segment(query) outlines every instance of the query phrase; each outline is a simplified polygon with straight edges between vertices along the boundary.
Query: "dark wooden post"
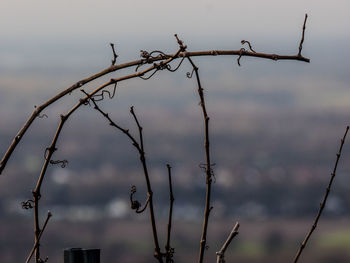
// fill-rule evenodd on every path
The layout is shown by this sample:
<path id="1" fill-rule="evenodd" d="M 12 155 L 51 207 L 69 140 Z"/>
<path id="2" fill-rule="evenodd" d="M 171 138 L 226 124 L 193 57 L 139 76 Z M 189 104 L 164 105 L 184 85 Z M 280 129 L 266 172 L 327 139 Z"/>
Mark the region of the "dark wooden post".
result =
<path id="1" fill-rule="evenodd" d="M 100 263 L 100 249 L 90 249 L 74 248 L 64 249 L 64 263 Z"/>

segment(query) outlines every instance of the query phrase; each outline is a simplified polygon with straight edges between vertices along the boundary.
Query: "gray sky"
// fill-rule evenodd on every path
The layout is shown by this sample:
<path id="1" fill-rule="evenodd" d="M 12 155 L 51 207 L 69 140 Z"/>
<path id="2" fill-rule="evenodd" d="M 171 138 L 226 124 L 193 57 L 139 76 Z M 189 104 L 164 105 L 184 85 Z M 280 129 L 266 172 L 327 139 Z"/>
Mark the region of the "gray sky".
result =
<path id="1" fill-rule="evenodd" d="M 108 66 L 111 58 L 110 42 L 116 43 L 120 62 L 138 58 L 140 49 L 152 50 L 157 49 L 172 53 L 177 47 L 173 34 L 177 32 L 191 50 L 216 49 L 240 49 L 240 39 L 250 40 L 256 50 L 263 52 L 273 52 L 291 54 L 296 54 L 300 38 L 302 25 L 305 13 L 309 13 L 304 49 L 304 55 L 311 58 L 311 64 L 289 62 L 253 61 L 245 57 L 242 68 L 237 66 L 234 58 L 213 58 L 212 63 L 220 63 L 226 67 L 215 65 L 215 77 L 209 80 L 231 89 L 227 83 L 233 79 L 236 83 L 241 83 L 241 87 L 260 90 L 262 85 L 269 86 L 272 78 L 275 82 L 270 85 L 279 88 L 282 83 L 308 103 L 318 94 L 318 101 L 332 101 L 331 106 L 338 103 L 347 104 L 350 94 L 347 88 L 349 79 L 350 57 L 347 51 L 350 44 L 350 21 L 348 13 L 350 5 L 346 0 L 325 1 L 309 0 L 280 1 L 274 0 L 254 1 L 202 0 L 155 1 L 69 0 L 54 1 L 40 0 L 25 1 L 13 0 L 2 0 L 0 15 L 0 90 L 15 90 L 24 88 L 29 92 L 36 88 L 46 89 L 49 82 L 52 90 L 48 90 L 47 97 L 64 88 L 81 78 Z M 203 64 L 203 71 L 207 70 L 215 64 Z M 169 80 L 164 78 L 162 84 Z"/>
<path id="2" fill-rule="evenodd" d="M 269 35 L 271 31 L 277 34 L 286 34 L 295 33 L 305 12 L 310 13 L 310 26 L 312 34 L 322 37 L 349 36 L 349 20 L 348 11 L 350 7 L 348 1 L 342 0 L 328 1 L 306 0 L 283 1 L 279 0 L 255 0 L 251 1 L 207 0 L 183 0 L 173 1 L 155 0 L 151 1 L 71 0 L 52 1 L 40 0 L 27 1 L 19 0 L 2 0 L 0 21 L 1 25 L 0 33 L 2 37 L 18 39 L 28 38 L 46 38 L 51 37 L 55 39 L 74 36 L 78 37 L 119 36 L 125 36 L 146 35 L 150 37 L 168 35 L 175 32 L 186 34 L 212 36 L 218 35 L 229 36 L 244 32 L 248 32 L 254 34 Z"/>

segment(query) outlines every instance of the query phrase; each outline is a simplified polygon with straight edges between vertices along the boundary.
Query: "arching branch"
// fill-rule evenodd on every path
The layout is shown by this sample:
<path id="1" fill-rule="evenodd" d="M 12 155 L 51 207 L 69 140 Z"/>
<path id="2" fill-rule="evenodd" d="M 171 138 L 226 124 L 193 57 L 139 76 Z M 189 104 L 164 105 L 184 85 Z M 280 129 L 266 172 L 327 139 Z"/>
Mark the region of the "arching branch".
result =
<path id="1" fill-rule="evenodd" d="M 171 58 L 171 60 L 187 57 L 206 56 L 236 56 L 241 57 L 245 56 L 268 59 L 276 61 L 281 60 L 293 60 L 305 62 L 310 62 L 310 59 L 301 55 L 302 47 L 304 40 L 305 27 L 307 15 L 305 17 L 302 34 L 302 39 L 299 46 L 299 51 L 297 55 L 282 55 L 270 53 L 261 53 L 243 50 L 213 50 L 189 52 L 181 50 L 173 54 L 168 54 L 162 53 L 162 55 L 155 56 L 151 56 L 146 59 L 144 58 L 116 65 L 115 62 L 116 56 L 112 61 L 112 65 L 95 74 L 81 80 L 56 95 L 36 108 L 13 139 L 4 155 L 3 156 L 0 162 L 0 175 L 5 168 L 7 163 L 16 147 L 34 121 L 41 113 L 45 109 L 65 96 L 93 81 L 113 72 L 132 67 L 138 67 L 145 64 L 145 63 L 150 64 L 160 61 L 166 64 L 168 59 Z M 143 76 L 143 73 L 138 76 Z"/>

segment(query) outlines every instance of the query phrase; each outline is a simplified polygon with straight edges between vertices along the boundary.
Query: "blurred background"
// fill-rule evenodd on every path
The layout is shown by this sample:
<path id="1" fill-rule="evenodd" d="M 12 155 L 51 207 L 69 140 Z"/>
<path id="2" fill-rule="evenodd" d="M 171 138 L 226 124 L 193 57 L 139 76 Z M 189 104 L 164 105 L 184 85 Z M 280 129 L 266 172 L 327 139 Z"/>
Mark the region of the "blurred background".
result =
<path id="1" fill-rule="evenodd" d="M 212 159 L 214 163 L 213 208 L 210 220 L 206 262 L 212 261 L 236 221 L 241 222 L 240 233 L 227 250 L 227 262 L 287 262 L 292 260 L 300 243 L 311 226 L 325 191 L 334 164 L 340 141 L 349 122 L 350 99 L 349 76 L 350 60 L 349 5 L 347 1 L 227 1 L 223 0 L 165 1 L 42 1 L 2 0 L 0 15 L 0 155 L 4 154 L 15 134 L 32 112 L 35 105 L 39 105 L 76 82 L 109 66 L 113 57 L 109 42 L 115 43 L 118 55 L 117 64 L 140 58 L 140 50 L 160 50 L 171 54 L 178 49 L 173 33 L 177 33 L 191 51 L 218 49 L 241 49 L 241 39 L 249 40 L 257 52 L 295 55 L 298 51 L 304 14 L 309 14 L 302 55 L 311 59 L 311 63 L 291 61 L 274 61 L 242 57 L 240 68 L 235 57 L 213 57 L 193 58 L 199 67 L 210 118 Z M 101 262 L 154 262 L 151 229 L 147 213 L 135 214 L 129 207 L 130 186 L 137 185 L 136 198 L 141 201 L 146 197 L 145 183 L 137 153 L 125 136 L 111 128 L 92 107 L 86 106 L 79 109 L 68 121 L 58 143 L 54 159 L 68 159 L 68 167 L 50 166 L 42 188 L 41 211 L 43 221 L 48 209 L 54 214 L 42 239 L 42 256 L 49 256 L 49 262 L 63 262 L 63 249 L 68 247 L 101 248 Z M 137 79 L 118 84 L 115 97 L 100 104 L 116 122 L 135 133 L 136 127 L 129 113 L 129 107 L 133 105 L 144 128 L 145 146 L 154 193 L 156 214 L 162 245 L 165 241 L 168 206 L 167 162 L 172 165 L 175 200 L 172 244 L 175 249 L 174 259 L 178 262 L 190 262 L 196 260 L 200 237 L 205 193 L 205 177 L 200 165 L 204 160 L 202 118 L 195 80 L 185 77 L 191 66 L 185 63 L 176 73 L 159 72 L 149 81 Z M 59 115 L 67 112 L 82 96 L 78 90 L 44 111 L 48 118 L 37 119 L 15 151 L 0 179 L 0 257 L 2 262 L 23 262 L 33 245 L 32 211 L 21 209 L 21 202 L 30 199 L 44 159 L 44 151 L 49 145 L 59 121 Z M 319 225 L 301 258 L 302 262 L 350 262 L 350 146 L 345 144 L 335 183 Z M 86 85 L 86 90 L 91 90 L 110 78 L 130 73 L 135 69 L 126 69 Z"/>

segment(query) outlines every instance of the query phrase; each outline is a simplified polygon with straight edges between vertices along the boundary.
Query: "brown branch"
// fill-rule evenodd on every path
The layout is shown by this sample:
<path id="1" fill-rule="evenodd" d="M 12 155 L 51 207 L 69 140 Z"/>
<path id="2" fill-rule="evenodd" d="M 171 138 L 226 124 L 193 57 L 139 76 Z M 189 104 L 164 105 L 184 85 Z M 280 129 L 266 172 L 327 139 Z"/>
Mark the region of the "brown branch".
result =
<path id="1" fill-rule="evenodd" d="M 38 236 L 37 240 L 36 240 L 34 245 L 27 258 L 26 263 L 29 263 L 34 253 L 40 245 L 40 240 L 42 236 L 43 232 L 44 232 L 48 222 L 52 215 L 50 211 L 48 211 L 47 217 L 44 223 L 43 227 Z M 40 259 L 36 259 L 36 263 L 38 260 Z"/>
<path id="2" fill-rule="evenodd" d="M 46 149 L 45 160 L 40 173 L 35 190 L 33 191 L 34 211 L 34 223 L 35 241 L 37 241 L 40 233 L 39 214 L 39 202 L 41 195 L 40 191 L 42 183 L 44 179 L 47 169 L 48 165 L 51 161 L 52 154 L 58 149 L 56 147 L 57 141 L 61 133 L 63 127 L 66 121 L 80 106 L 85 104 L 94 95 L 101 90 L 108 86 L 124 80 L 137 77 L 141 75 L 154 69 L 158 65 L 154 63 L 154 65 L 148 68 L 143 71 L 139 72 L 129 75 L 127 75 L 118 79 L 112 79 L 99 87 L 89 94 L 86 93 L 86 98 L 82 99 L 65 115 L 61 115 L 61 120 L 59 124 L 50 146 Z M 38 259 L 40 258 L 40 249 L 38 245 L 35 252 L 35 258 Z M 168 61 L 172 61 L 171 57 Z"/>
<path id="3" fill-rule="evenodd" d="M 198 68 L 189 56 L 188 59 L 192 66 L 195 72 L 198 89 L 198 94 L 200 98 L 200 103 L 202 110 L 204 121 L 204 144 L 206 160 L 206 169 L 205 167 L 206 175 L 206 193 L 205 204 L 203 224 L 202 233 L 200 243 L 200 248 L 198 262 L 201 263 L 203 262 L 204 253 L 206 245 L 207 232 L 210 210 L 211 212 L 212 207 L 210 206 L 211 194 L 212 175 L 213 173 L 211 165 L 210 157 L 209 130 L 209 117 L 206 108 L 204 95 L 199 76 Z"/>
<path id="4" fill-rule="evenodd" d="M 65 122 L 70 114 L 65 115 L 61 115 L 61 120 L 54 136 L 51 143 L 50 147 L 46 149 L 46 153 L 45 160 L 40 173 L 35 189 L 32 193 L 33 194 L 34 206 L 34 222 L 35 242 L 39 241 L 39 237 L 41 230 L 40 231 L 39 217 L 39 201 L 41 197 L 41 188 L 46 172 L 49 163 L 50 163 L 53 153 L 57 150 L 56 145 L 59 136 Z M 35 250 L 35 259 L 37 263 L 40 258 L 40 246 L 36 246 L 38 247 Z"/>
<path id="5" fill-rule="evenodd" d="M 113 58 L 111 62 L 113 63 L 110 65 L 114 66 L 116 62 L 116 60 L 118 56 L 115 51 L 114 44 L 112 43 L 110 43 L 110 45 L 112 49 L 113 54 Z"/>
<path id="6" fill-rule="evenodd" d="M 153 200 L 153 193 L 149 177 L 146 159 L 145 156 L 143 138 L 142 131 L 142 127 L 139 122 L 135 113 L 133 107 L 131 107 L 130 111 L 138 127 L 140 140 L 139 143 L 137 141 L 130 133 L 128 129 L 124 129 L 113 121 L 107 113 L 106 113 L 100 108 L 92 97 L 89 98 L 94 103 L 94 108 L 98 111 L 108 120 L 110 125 L 116 128 L 124 133 L 131 141 L 133 146 L 138 150 L 144 173 L 146 181 L 147 191 L 148 197 L 144 208 L 140 210 L 141 212 L 146 209 L 147 203 L 149 206 L 151 223 L 154 242 L 155 247 L 155 251 L 154 256 L 159 262 L 163 262 L 162 253 L 161 254 L 158 238 L 155 217 L 154 213 Z"/>
<path id="7" fill-rule="evenodd" d="M 135 66 L 139 66 L 145 63 L 145 59 L 141 59 L 117 65 L 113 65 L 97 73 L 79 81 L 56 95 L 36 108 L 20 130 L 17 133 L 0 161 L 0 175 L 5 168 L 7 163 L 16 147 L 21 140 L 28 129 L 43 110 L 68 94 L 90 82 L 110 73 L 123 69 Z M 165 61 L 170 58 L 174 59 L 187 57 L 204 56 L 233 55 L 238 56 L 248 56 L 276 60 L 294 60 L 306 62 L 310 62 L 310 59 L 303 57 L 300 52 L 296 55 L 282 55 L 263 53 L 259 53 L 247 51 L 235 50 L 210 50 L 208 51 L 203 51 L 191 52 L 181 51 L 174 54 L 165 54 L 161 56 L 151 57 L 147 58 L 147 63 L 153 63 L 159 61 Z M 303 31 L 303 37 L 304 35 L 304 29 Z M 306 19 L 304 23 L 306 23 Z"/>
<path id="8" fill-rule="evenodd" d="M 172 215 L 174 199 L 172 186 L 171 173 L 171 167 L 168 163 L 167 165 L 168 172 L 169 188 L 169 199 L 170 203 L 169 208 L 168 225 L 167 228 L 167 236 L 165 249 L 166 251 L 166 263 L 170 263 L 173 256 L 174 250 L 170 245 L 170 241 L 172 222 Z"/>
<path id="9" fill-rule="evenodd" d="M 338 153 L 336 155 L 336 159 L 329 183 L 326 189 L 325 196 L 324 194 L 323 200 L 320 204 L 320 207 L 318 213 L 310 230 L 307 234 L 299 249 L 296 254 L 295 259 L 294 257 L 293 263 L 296 263 L 298 260 L 308 241 L 312 234 L 316 228 L 321 215 L 323 211 L 326 204 L 327 199 L 331 189 L 332 184 L 335 178 L 337 167 L 342 151 L 343 146 L 349 129 L 349 126 L 347 126 L 346 130 L 342 139 Z"/>
<path id="10" fill-rule="evenodd" d="M 239 234 L 238 230 L 240 225 L 239 225 L 238 221 L 233 228 L 230 234 L 220 250 L 217 253 L 216 251 L 217 259 L 217 263 L 225 263 L 225 259 L 224 258 L 225 252 L 227 248 L 230 244 L 234 237 Z"/>
<path id="11" fill-rule="evenodd" d="M 299 49 L 298 56 L 302 57 L 301 56 L 302 47 L 304 40 L 304 36 L 306 27 L 306 23 L 308 16 L 309 15 L 305 14 L 304 25 L 303 23 L 302 33 L 302 37 L 299 45 Z"/>

